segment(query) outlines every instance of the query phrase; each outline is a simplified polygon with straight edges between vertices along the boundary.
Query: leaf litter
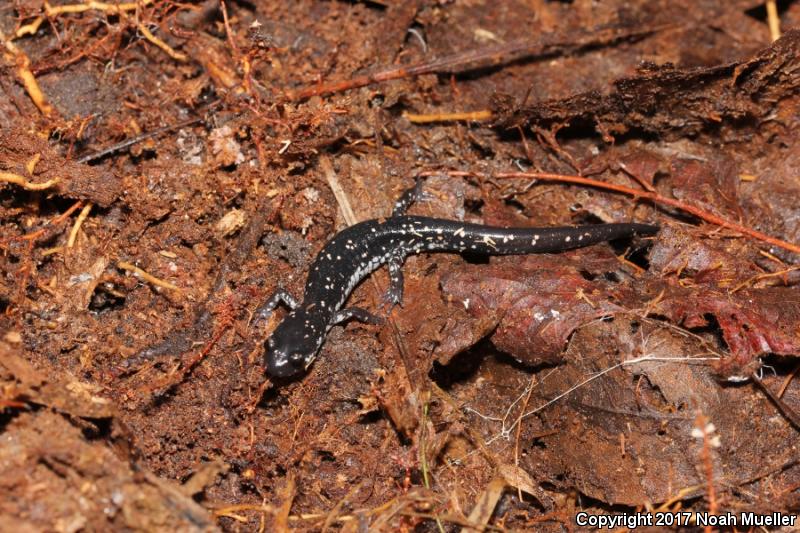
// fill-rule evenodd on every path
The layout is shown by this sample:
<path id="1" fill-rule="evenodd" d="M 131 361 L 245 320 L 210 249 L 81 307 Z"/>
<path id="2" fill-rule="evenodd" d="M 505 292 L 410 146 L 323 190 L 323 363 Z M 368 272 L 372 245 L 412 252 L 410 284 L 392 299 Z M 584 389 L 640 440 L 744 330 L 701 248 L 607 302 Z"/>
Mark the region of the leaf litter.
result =
<path id="1" fill-rule="evenodd" d="M 0 75 L 0 312 L 4 499 L 0 499 L 0 524 L 63 531 L 124 529 L 241 530 L 559 530 L 572 527 L 577 509 L 606 513 L 639 510 L 796 511 L 799 468 L 796 457 L 798 318 L 796 243 L 800 242 L 797 128 L 799 33 L 789 30 L 772 45 L 760 2 L 540 3 L 331 3 L 205 2 L 192 7 L 151 0 L 135 4 L 38 5 L 21 2 L 0 15 L 5 68 Z M 488 259 L 441 254 L 409 258 L 405 266 L 406 298 L 384 327 L 356 324 L 333 330 L 316 364 L 302 380 L 277 387 L 263 376 L 260 347 L 269 325 L 251 323 L 252 311 L 279 285 L 299 295 L 309 262 L 330 236 L 345 225 L 344 204 L 357 220 L 383 216 L 416 174 L 426 174 L 429 197 L 414 207 L 418 214 L 492 224 L 540 226 L 635 220 L 659 223 L 660 235 L 551 255 Z M 354 292 L 354 305 L 377 306 L 387 277 L 380 272 Z M 784 30 L 800 21 L 799 3 L 787 2 L 780 13 Z M 642 195 L 624 196 L 586 182 L 642 190 Z M 535 179 L 536 172 L 581 178 L 584 182 Z"/>

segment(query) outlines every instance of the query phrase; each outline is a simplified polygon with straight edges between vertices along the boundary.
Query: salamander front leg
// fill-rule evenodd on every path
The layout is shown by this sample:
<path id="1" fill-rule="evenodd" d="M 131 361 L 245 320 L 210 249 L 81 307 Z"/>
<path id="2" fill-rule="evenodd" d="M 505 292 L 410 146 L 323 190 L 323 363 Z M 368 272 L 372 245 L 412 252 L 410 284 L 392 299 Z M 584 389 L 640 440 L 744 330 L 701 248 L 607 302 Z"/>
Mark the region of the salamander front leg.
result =
<path id="1" fill-rule="evenodd" d="M 254 315 L 254 321 L 259 322 L 267 320 L 278 305 L 282 303 L 291 310 L 296 309 L 299 305 L 298 301 L 289 293 L 283 289 L 278 289 L 265 303 L 258 307 Z"/>
<path id="2" fill-rule="evenodd" d="M 338 324 L 353 319 L 366 323 L 378 325 L 383 323 L 383 319 L 380 317 L 371 313 L 363 308 L 355 307 L 350 307 L 338 311 L 333 317 L 332 322 Z"/>

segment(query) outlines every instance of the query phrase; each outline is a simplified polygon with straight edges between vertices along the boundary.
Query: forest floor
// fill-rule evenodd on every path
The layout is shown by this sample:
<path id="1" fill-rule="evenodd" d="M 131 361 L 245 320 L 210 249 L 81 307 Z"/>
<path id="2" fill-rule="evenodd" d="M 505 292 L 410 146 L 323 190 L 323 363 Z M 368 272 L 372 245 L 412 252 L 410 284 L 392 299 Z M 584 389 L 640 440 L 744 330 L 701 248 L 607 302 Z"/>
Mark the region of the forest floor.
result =
<path id="1" fill-rule="evenodd" d="M 0 6 L 0 495 L 0 530 L 321 531 L 582 530 L 576 515 L 687 511 L 702 513 L 796 513 L 800 505 L 800 380 L 796 379 L 800 349 L 800 31 L 800 1 L 781 1 L 773 14 L 759 1 L 526 1 L 288 2 L 209 0 L 193 5 L 162 0 L 119 3 L 19 0 Z M 395 199 L 422 176 L 427 196 L 410 209 L 415 214 L 511 227 L 636 222 L 658 224 L 661 232 L 556 254 L 492 258 L 424 253 L 404 262 L 405 298 L 380 326 L 352 322 L 332 329 L 314 365 L 294 380 L 270 380 L 264 370 L 264 341 L 286 311 L 279 309 L 266 325 L 254 319 L 255 310 L 279 287 L 301 297 L 309 265 L 330 237 L 353 222 L 389 216 Z M 375 310 L 389 281 L 382 269 L 354 290 L 350 303 Z M 697 526 L 663 523 L 676 531 Z"/>

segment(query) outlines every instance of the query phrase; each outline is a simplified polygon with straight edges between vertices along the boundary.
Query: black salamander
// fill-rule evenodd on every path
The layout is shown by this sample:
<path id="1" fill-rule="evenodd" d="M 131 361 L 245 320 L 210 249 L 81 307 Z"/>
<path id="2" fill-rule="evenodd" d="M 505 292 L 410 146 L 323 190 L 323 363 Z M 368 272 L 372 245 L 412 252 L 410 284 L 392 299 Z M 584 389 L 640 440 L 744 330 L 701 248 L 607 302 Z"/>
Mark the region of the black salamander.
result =
<path id="1" fill-rule="evenodd" d="M 407 256 L 422 252 L 443 252 L 491 255 L 514 255 L 562 251 L 635 235 L 652 235 L 658 231 L 658 226 L 634 223 L 621 223 L 572 227 L 526 228 L 501 228 L 427 217 L 403 215 L 407 207 L 421 195 L 419 184 L 397 202 L 393 215 L 385 220 L 368 220 L 346 228 L 331 239 L 317 256 L 310 269 L 302 303 L 298 302 L 284 290 L 278 290 L 260 309 L 258 314 L 263 320 L 281 301 L 292 309 L 267 339 L 265 358 L 268 373 L 275 377 L 289 377 L 307 369 L 315 358 L 332 326 L 349 319 L 379 323 L 383 320 L 361 308 L 343 306 L 354 288 L 373 271 L 383 265 L 388 265 L 391 286 L 384 299 L 389 306 L 400 303 L 403 292 L 402 264 Z"/>

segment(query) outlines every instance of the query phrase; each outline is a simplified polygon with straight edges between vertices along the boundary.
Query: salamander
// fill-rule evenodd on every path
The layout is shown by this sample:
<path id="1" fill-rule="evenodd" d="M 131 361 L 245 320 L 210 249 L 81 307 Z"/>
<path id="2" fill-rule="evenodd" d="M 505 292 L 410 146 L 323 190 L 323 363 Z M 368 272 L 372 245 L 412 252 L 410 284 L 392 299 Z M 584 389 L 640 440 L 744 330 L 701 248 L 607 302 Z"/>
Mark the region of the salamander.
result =
<path id="1" fill-rule="evenodd" d="M 265 342 L 265 361 L 268 373 L 274 377 L 290 377 L 307 369 L 315 358 L 332 326 L 350 319 L 379 324 L 383 320 L 361 308 L 344 306 L 349 296 L 358 284 L 379 267 L 387 264 L 390 278 L 390 288 L 383 301 L 390 306 L 400 303 L 403 293 L 402 264 L 407 256 L 423 252 L 442 252 L 490 255 L 513 255 L 563 251 L 610 240 L 638 235 L 653 235 L 659 230 L 658 226 L 636 223 L 616 223 L 573 227 L 507 228 L 487 226 L 443 219 L 404 215 L 406 208 L 422 194 L 419 181 L 416 187 L 405 193 L 397 203 L 392 216 L 384 220 L 374 219 L 355 224 L 339 232 L 322 248 L 310 268 L 302 302 L 298 302 L 285 290 L 279 289 L 257 312 L 261 319 L 267 317 L 281 301 L 291 309 Z"/>

